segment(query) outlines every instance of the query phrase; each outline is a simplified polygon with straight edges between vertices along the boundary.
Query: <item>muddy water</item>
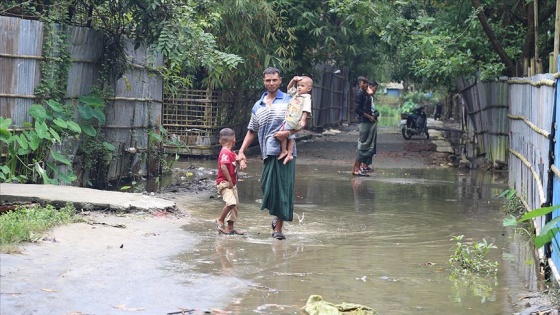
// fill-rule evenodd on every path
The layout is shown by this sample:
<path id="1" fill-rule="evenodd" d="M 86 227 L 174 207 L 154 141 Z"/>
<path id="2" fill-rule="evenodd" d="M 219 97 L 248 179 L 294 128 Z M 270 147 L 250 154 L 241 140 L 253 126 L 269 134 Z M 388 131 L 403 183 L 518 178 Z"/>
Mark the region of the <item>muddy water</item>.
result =
<path id="1" fill-rule="evenodd" d="M 371 306 L 382 314 L 512 314 L 518 292 L 534 289 L 537 282 L 528 242 L 513 231 L 502 227 L 501 201 L 495 196 L 507 187 L 505 175 L 453 169 L 437 170 L 381 170 L 368 178 L 356 178 L 344 170 L 331 166 L 298 165 L 297 171 L 295 219 L 285 227 L 286 240 L 280 241 L 271 239 L 270 217 L 266 211 L 260 211 L 260 169 L 253 164 L 248 176 L 239 183 L 241 217 L 236 227 L 247 232 L 246 236 L 229 236 L 217 235 L 211 222 L 217 215 L 222 206 L 221 200 L 215 198 L 202 208 L 193 211 L 193 216 L 202 219 L 200 224 L 187 227 L 207 236 L 196 253 L 182 253 L 176 259 L 193 267 L 195 272 L 217 276 L 225 276 L 243 280 L 243 285 L 232 286 L 233 295 L 229 301 L 216 301 L 216 306 L 239 314 L 296 314 L 310 295 L 317 294 L 332 303 L 351 302 Z M 487 240 L 497 246 L 489 258 L 500 263 L 498 277 L 452 279 L 447 265 L 454 243 L 449 240 L 456 235 L 465 235 L 465 242 Z"/>

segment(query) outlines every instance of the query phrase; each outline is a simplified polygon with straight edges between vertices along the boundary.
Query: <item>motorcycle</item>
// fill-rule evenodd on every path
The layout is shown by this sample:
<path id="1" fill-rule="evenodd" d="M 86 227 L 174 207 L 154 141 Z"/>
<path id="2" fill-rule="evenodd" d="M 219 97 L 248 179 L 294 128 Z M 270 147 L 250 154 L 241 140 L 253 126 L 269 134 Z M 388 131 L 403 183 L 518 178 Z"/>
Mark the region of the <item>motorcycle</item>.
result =
<path id="1" fill-rule="evenodd" d="M 401 113 L 401 122 L 400 126 L 404 139 L 409 140 L 414 135 L 419 135 L 424 134 L 428 140 L 429 136 L 427 124 L 427 116 L 424 110 L 426 106 L 422 106 L 415 109 L 410 113 Z"/>

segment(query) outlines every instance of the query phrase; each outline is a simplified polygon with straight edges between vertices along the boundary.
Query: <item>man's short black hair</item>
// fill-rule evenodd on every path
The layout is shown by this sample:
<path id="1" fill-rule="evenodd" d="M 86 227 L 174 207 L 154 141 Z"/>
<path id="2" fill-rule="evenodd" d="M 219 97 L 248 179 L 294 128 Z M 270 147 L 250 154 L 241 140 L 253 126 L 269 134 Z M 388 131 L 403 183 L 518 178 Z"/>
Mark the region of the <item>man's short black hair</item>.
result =
<path id="1" fill-rule="evenodd" d="M 368 82 L 369 86 L 375 87 L 379 85 L 378 84 L 375 80 L 371 80 Z"/>
<path id="2" fill-rule="evenodd" d="M 369 83 L 369 81 L 367 77 L 363 76 L 359 76 L 358 79 L 358 83 L 361 81 L 365 83 Z"/>
<path id="3" fill-rule="evenodd" d="M 268 74 L 275 74 L 277 73 L 280 77 L 281 75 L 280 70 L 274 67 L 270 67 L 266 68 L 263 72 L 263 77 Z"/>

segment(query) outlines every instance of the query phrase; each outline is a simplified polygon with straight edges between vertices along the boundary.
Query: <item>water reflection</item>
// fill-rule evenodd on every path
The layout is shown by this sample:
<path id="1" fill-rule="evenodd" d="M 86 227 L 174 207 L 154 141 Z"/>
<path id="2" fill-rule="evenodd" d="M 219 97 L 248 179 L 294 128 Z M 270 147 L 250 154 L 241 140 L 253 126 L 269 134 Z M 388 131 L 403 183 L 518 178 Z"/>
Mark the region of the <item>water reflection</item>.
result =
<path id="1" fill-rule="evenodd" d="M 502 227 L 501 201 L 495 197 L 507 186 L 505 175 L 452 169 L 440 170 L 396 170 L 380 171 L 367 178 L 356 178 L 344 170 L 331 166 L 297 165 L 295 220 L 285 226 L 286 241 L 271 239 L 270 217 L 266 211 L 261 211 L 258 201 L 261 197 L 259 177 L 260 170 L 254 168 L 251 175 L 239 183 L 240 207 L 240 219 L 237 225 L 249 233 L 245 236 L 217 236 L 210 223 L 200 224 L 200 233 L 208 233 L 207 242 L 201 244 L 200 255 L 214 261 L 213 265 L 197 264 L 195 270 L 201 273 L 236 277 L 252 282 L 234 303 L 216 301 L 235 314 L 259 313 L 264 314 L 295 314 L 305 303 L 310 295 L 317 294 L 334 303 L 351 302 L 369 306 L 384 314 L 409 314 L 420 310 L 433 314 L 508 314 L 512 312 L 510 292 L 523 289 L 524 284 L 536 278 L 534 268 L 530 266 L 521 272 L 516 270 L 517 262 L 504 259 L 504 254 L 517 257 L 530 254 L 530 249 L 517 244 L 512 252 L 510 233 Z M 465 235 L 467 239 L 479 241 L 484 238 L 498 246 L 488 259 L 501 263 L 497 279 L 451 279 L 447 264 L 453 244 L 450 240 L 454 235 Z M 221 208 L 221 200 L 212 200 L 202 209 L 192 209 L 193 216 L 211 222 Z M 188 261 L 189 254 L 182 257 Z"/>

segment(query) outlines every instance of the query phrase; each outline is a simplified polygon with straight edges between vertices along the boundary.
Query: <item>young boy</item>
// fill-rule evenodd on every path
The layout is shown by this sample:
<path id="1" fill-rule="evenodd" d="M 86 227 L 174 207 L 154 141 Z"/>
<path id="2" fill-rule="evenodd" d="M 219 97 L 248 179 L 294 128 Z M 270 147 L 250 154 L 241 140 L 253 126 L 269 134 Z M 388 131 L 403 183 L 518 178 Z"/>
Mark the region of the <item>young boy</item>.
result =
<path id="1" fill-rule="evenodd" d="M 302 130 L 305 126 L 308 115 L 311 115 L 311 95 L 309 94 L 313 86 L 313 80 L 307 76 L 294 76 L 288 85 L 288 92 L 292 97 L 286 111 L 286 118 L 281 130 Z M 278 157 L 278 160 L 285 158 L 283 163 L 286 164 L 293 159 L 292 150 L 293 152 L 293 143 L 294 139 L 283 139 L 281 142 L 281 153 Z M 297 83 L 297 88 L 293 86 Z"/>
<path id="2" fill-rule="evenodd" d="M 240 235 L 245 234 L 234 229 L 234 224 L 237 220 L 239 199 L 236 185 L 237 181 L 236 160 L 236 154 L 232 150 L 236 142 L 235 133 L 231 128 L 225 128 L 220 131 L 219 141 L 222 147 L 218 157 L 218 174 L 216 182 L 218 192 L 222 197 L 225 203 L 220 216 L 216 221 L 218 233 L 231 235 L 236 234 Z M 224 225 L 227 221 L 227 227 Z"/>

